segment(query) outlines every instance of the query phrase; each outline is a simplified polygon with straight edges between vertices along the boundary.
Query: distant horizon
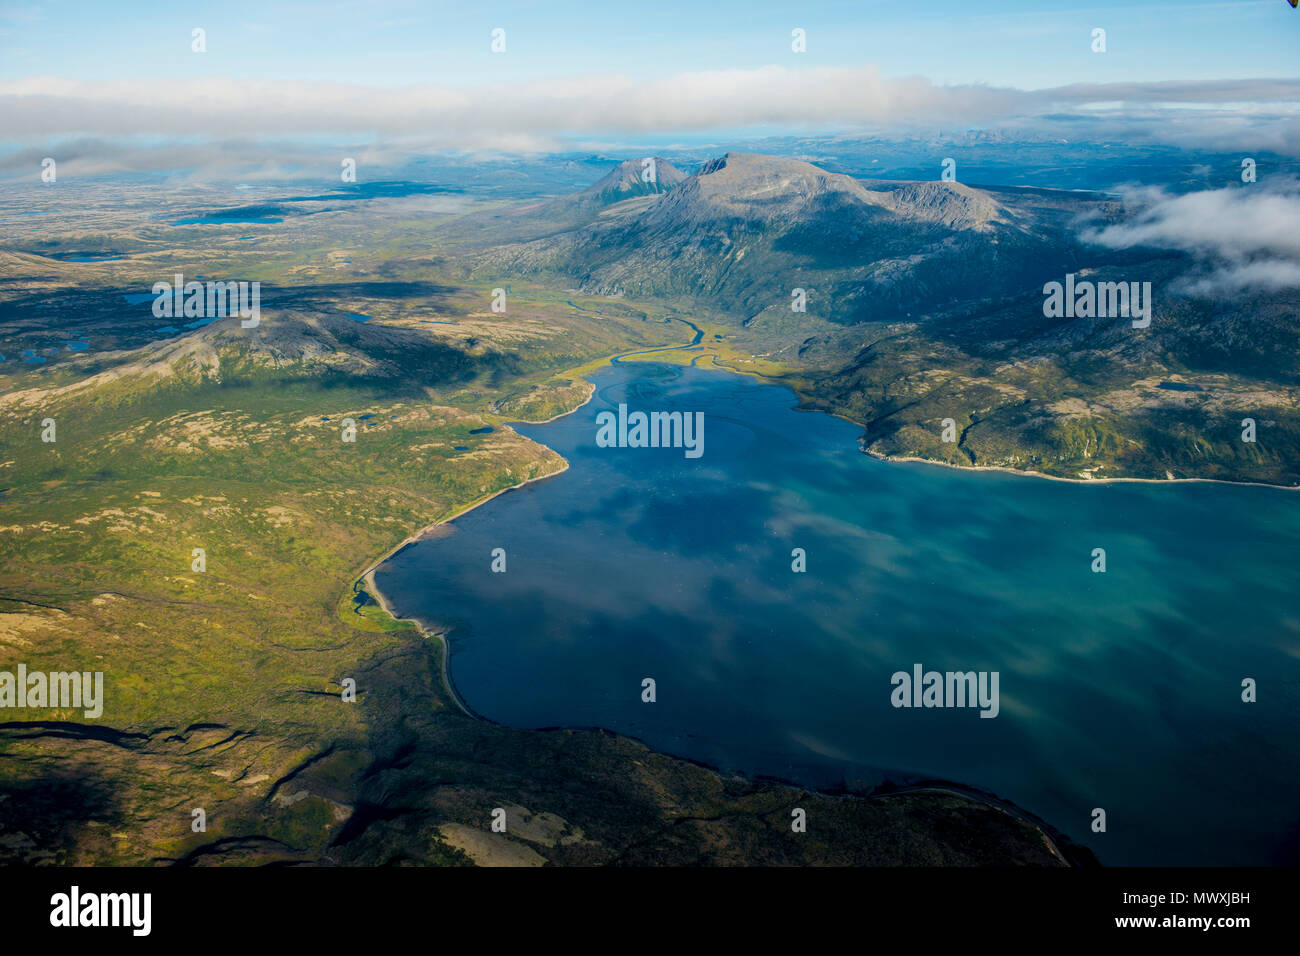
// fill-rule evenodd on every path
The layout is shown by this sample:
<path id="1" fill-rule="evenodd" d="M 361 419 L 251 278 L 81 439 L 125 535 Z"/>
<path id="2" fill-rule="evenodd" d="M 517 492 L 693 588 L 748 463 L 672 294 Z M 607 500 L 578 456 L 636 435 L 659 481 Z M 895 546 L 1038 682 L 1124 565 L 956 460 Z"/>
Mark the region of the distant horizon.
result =
<path id="1" fill-rule="evenodd" d="M 752 153 L 797 160 L 867 181 L 927 181 L 943 178 L 942 159 L 954 158 L 961 183 L 990 188 L 1025 187 L 1089 191 L 1152 187 L 1181 191 L 1229 186 L 1238 181 L 1244 151 L 1158 144 L 1131 145 L 1108 139 L 1063 141 L 1040 137 L 1008 139 L 936 132 L 933 136 L 843 135 L 742 138 L 700 137 L 700 143 L 623 143 L 579 144 L 559 151 L 523 154 L 386 151 L 354 144 L 245 143 L 234 149 L 218 144 L 163 144 L 136 148 L 90 138 L 0 153 L 0 181 L 12 202 L 41 195 L 50 186 L 39 177 L 47 151 L 57 155 L 59 185 L 67 188 L 136 187 L 219 191 L 210 198 L 234 205 L 246 201 L 297 202 L 299 192 L 376 200 L 416 192 L 506 199 L 577 191 L 591 186 L 621 162 L 657 155 L 689 175 L 704 163 L 731 153 Z M 1267 149 L 1249 151 L 1261 174 L 1261 189 L 1292 191 L 1300 178 L 1300 160 Z M 357 181 L 340 181 L 340 156 L 357 160 Z"/>
<path id="2" fill-rule="evenodd" d="M 0 7 L 0 116 L 8 149 L 0 152 L 0 175 L 30 172 L 30 156 L 93 144 L 105 169 L 130 152 L 129 170 L 169 169 L 178 153 L 205 150 L 213 168 L 266 163 L 268 152 L 350 144 L 375 165 L 427 155 L 520 156 L 619 148 L 616 144 L 691 144 L 758 137 L 913 136 L 999 129 L 1012 137 L 1175 145 L 1194 149 L 1264 151 L 1300 158 L 1300 15 L 1281 0 L 1234 4 L 1158 2 L 1080 10 L 1043 9 L 1043 4 L 997 0 L 975 10 L 957 1 L 928 4 L 922 16 L 912 6 L 843 4 L 813 11 L 727 1 L 702 7 L 669 0 L 648 16 L 637 6 L 504 3 L 468 10 L 402 1 L 275 7 L 239 2 L 177 11 L 161 3 L 139 3 L 125 11 L 88 3 L 37 0 Z"/>

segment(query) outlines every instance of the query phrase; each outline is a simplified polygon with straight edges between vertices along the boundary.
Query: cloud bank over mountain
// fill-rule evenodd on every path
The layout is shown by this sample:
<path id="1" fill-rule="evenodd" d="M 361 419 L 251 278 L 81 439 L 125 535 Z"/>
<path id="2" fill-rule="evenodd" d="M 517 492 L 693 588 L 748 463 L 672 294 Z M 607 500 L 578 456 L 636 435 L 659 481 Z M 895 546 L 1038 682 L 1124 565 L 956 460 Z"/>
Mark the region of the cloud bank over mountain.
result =
<path id="1" fill-rule="evenodd" d="M 0 81 L 0 121 L 11 143 L 30 147 L 56 136 L 147 137 L 153 142 L 197 138 L 218 143 L 269 137 L 372 136 L 394 144 L 407 140 L 440 149 L 542 152 L 598 137 L 661 136 L 713 130 L 865 128 L 880 131 L 998 126 L 1075 139 L 1105 137 L 1188 146 L 1300 153 L 1300 79 L 1272 79 L 1081 84 L 1030 90 L 974 84 L 942 85 L 920 77 L 886 78 L 874 63 L 860 66 L 795 69 L 777 66 L 682 73 L 650 81 L 619 74 L 461 87 L 426 85 L 384 87 L 334 83 L 220 78 L 93 82 L 46 76 Z"/>
<path id="2" fill-rule="evenodd" d="M 1137 212 L 1125 222 L 1085 232 L 1084 239 L 1112 248 L 1150 246 L 1182 250 L 1201 260 L 1202 274 L 1182 285 L 1191 294 L 1208 296 L 1257 291 L 1268 292 L 1300 287 L 1300 182 L 1288 179 L 1270 186 L 1262 183 L 1176 195 L 1157 189 L 1132 190 L 1126 194 L 1126 204 Z"/>

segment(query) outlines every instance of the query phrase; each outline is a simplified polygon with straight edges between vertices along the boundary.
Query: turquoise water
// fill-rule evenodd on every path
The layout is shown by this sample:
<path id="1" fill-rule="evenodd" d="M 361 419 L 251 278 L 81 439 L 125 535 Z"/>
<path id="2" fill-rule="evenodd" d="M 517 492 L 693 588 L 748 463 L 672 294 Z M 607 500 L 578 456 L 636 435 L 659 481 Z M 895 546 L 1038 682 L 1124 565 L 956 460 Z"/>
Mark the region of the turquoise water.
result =
<path id="1" fill-rule="evenodd" d="M 487 718 L 518 727 L 598 726 L 639 738 L 654 748 L 731 769 L 830 788 L 940 778 L 985 789 L 1032 811 L 1113 864 L 1254 864 L 1297 861 L 1300 850 L 1300 602 L 1295 559 L 1300 533 L 1300 492 L 1210 483 L 1090 485 L 873 459 L 859 452 L 859 427 L 827 415 L 795 411 L 793 392 L 739 376 L 656 364 L 624 363 L 602 371 L 592 403 L 553 423 L 517 428 L 570 460 L 568 472 L 504 495 L 452 522 L 449 534 L 410 545 L 379 569 L 377 583 L 399 612 L 450 630 L 452 681 L 467 705 Z M 680 449 L 598 448 L 596 415 L 622 402 L 634 410 L 704 412 L 704 453 L 691 460 Z M 1001 711 L 991 720 L 968 708 L 894 708 L 891 675 L 924 669 L 998 672 Z M 1257 680 L 1259 702 L 1241 702 L 1242 678 Z M 1107 813 L 1107 833 L 1091 832 L 1094 807 Z M 791 571 L 793 548 L 806 550 L 806 573 Z M 1092 572 L 1094 548 L 1106 549 L 1107 572 Z M 506 550 L 507 572 L 491 571 L 494 548 Z M 642 680 L 656 680 L 656 702 L 642 702 Z"/>

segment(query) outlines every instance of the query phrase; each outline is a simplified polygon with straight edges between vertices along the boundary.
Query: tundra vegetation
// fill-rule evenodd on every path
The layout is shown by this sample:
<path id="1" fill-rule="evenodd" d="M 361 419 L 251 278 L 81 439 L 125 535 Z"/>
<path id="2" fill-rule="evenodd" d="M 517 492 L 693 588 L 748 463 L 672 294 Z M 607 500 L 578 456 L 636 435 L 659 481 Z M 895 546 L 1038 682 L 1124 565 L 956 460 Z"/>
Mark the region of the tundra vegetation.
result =
<path id="1" fill-rule="evenodd" d="M 586 375 L 613 356 L 725 368 L 790 384 L 806 405 L 862 422 L 865 448 L 878 454 L 1034 470 L 1064 477 L 1203 477 L 1297 483 L 1296 303 L 1282 294 L 1219 304 L 1161 293 L 1188 265 L 1170 252 L 1088 250 L 1070 226 L 1080 213 L 1113 220 L 1124 211 L 1100 194 L 856 180 L 795 161 L 732 154 L 688 175 L 657 157 L 655 189 L 637 187 L 626 164 L 581 193 L 522 203 L 379 191 L 369 198 L 298 197 L 241 209 L 184 187 L 58 185 L 59 192 L 9 198 L 37 210 L 0 248 L 0 638 L 4 669 L 103 672 L 103 714 L 95 721 L 74 710 L 0 714 L 0 859 L 53 863 L 1000 863 L 1059 864 L 1044 827 L 994 803 L 951 791 L 826 795 L 723 775 L 599 731 L 517 731 L 462 714 L 445 685 L 441 641 L 383 613 L 360 583 L 368 566 L 414 533 L 504 489 L 558 472 L 564 462 L 507 425 L 562 415 L 588 398 Z M 1150 329 L 1113 319 L 1044 317 L 1041 287 L 1070 273 L 1097 281 L 1151 281 L 1155 290 Z M 153 316 L 151 287 L 174 276 L 261 283 L 260 323 Z M 492 809 L 507 809 L 508 833 L 490 832 Z M 807 833 L 791 832 L 792 809 L 807 810 Z M 1244 417 L 1258 421 L 1258 441 L 1240 440 Z M 792 288 L 806 290 L 806 311 L 792 311 Z M 956 441 L 942 441 L 942 420 L 954 420 Z"/>

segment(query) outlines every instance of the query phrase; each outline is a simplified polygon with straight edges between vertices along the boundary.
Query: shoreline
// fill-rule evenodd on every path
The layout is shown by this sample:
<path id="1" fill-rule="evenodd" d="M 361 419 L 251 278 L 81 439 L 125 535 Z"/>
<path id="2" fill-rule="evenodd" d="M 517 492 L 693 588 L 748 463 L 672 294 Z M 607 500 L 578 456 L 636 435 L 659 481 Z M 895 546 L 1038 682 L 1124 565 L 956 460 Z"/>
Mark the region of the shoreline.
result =
<path id="1" fill-rule="evenodd" d="M 1300 485 L 1282 485 L 1265 482 L 1193 477 L 1181 478 L 1145 478 L 1121 476 L 1085 479 L 1051 475 L 1035 470 L 996 465 L 958 465 L 948 462 L 914 456 L 894 456 L 870 450 L 858 439 L 859 451 L 881 462 L 939 466 L 957 471 L 995 472 L 1078 485 L 1104 485 L 1120 483 L 1173 484 L 1180 483 L 1209 483 L 1248 487 L 1260 487 L 1286 491 L 1300 491 Z M 386 552 L 364 569 L 356 580 L 364 583 L 382 609 L 396 620 L 408 621 L 420 627 L 419 622 L 406 618 L 397 618 L 374 584 L 373 573 L 383 563 L 407 546 L 420 540 L 430 531 L 488 503 L 500 494 L 519 489 L 533 482 L 563 474 L 569 467 L 569 462 L 560 455 L 562 466 L 550 474 L 528 479 L 472 502 L 463 508 L 420 529 Z M 521 419 L 499 420 L 500 426 L 510 428 L 513 424 L 544 425 L 577 412 L 592 401 L 597 387 L 590 380 L 578 376 L 588 387 L 586 398 L 573 408 L 540 421 Z M 796 388 L 785 382 L 774 380 L 760 373 L 736 369 L 718 363 L 714 354 L 713 368 L 734 374 L 755 378 L 764 384 L 790 389 L 803 406 L 805 399 Z M 842 413 L 818 408 L 795 406 L 798 411 L 820 412 L 850 423 L 859 428 L 866 426 Z M 634 353 L 620 353 L 606 358 L 606 365 L 612 368 L 615 359 Z M 698 368 L 693 361 L 682 366 L 677 363 L 663 363 L 683 367 Z M 668 346 L 663 351 L 681 350 L 686 346 Z"/>
<path id="2" fill-rule="evenodd" d="M 912 785 L 908 785 L 870 795 L 864 799 L 884 799 L 892 796 L 913 793 L 944 793 L 994 808 L 1020 821 L 1040 833 L 1053 856 L 1066 868 L 1078 868 L 1079 864 L 1071 861 L 1060 847 L 1060 839 L 1072 844 L 1069 837 L 1027 810 L 994 795 L 956 783 L 945 781 L 927 781 Z M 1085 846 L 1080 848 L 1091 853 Z"/>
<path id="3" fill-rule="evenodd" d="M 1100 478 L 1072 478 L 1047 474 L 1039 471 L 1002 466 L 956 465 L 948 462 L 913 456 L 893 456 L 867 449 L 859 439 L 860 451 L 878 461 L 893 463 L 909 463 L 938 466 L 960 471 L 985 472 L 998 472 L 1026 477 L 1055 481 L 1084 486 L 1123 483 L 1170 484 L 1191 483 L 1210 483 L 1244 487 L 1260 487 L 1286 491 L 1300 491 L 1300 485 L 1284 485 L 1265 482 L 1192 477 L 1180 478 L 1145 478 L 1120 476 Z M 853 421 L 843 416 L 835 415 L 847 421 Z"/>
<path id="4" fill-rule="evenodd" d="M 445 632 L 432 630 L 418 619 L 398 616 L 386 595 L 378 588 L 374 575 L 380 566 L 406 547 L 423 539 L 429 532 L 458 518 L 508 492 L 520 489 L 532 483 L 561 475 L 569 469 L 570 462 L 547 446 L 540 446 L 560 457 L 560 467 L 553 472 L 530 478 L 476 500 L 457 510 L 419 529 L 385 552 L 362 570 L 353 580 L 353 591 L 359 584 L 390 618 L 398 622 L 410 623 L 425 640 L 436 639 L 442 644 L 442 680 L 449 695 L 463 714 L 471 718 L 491 722 L 471 709 L 456 690 L 449 668 L 451 649 Z M 518 436 L 512 424 L 543 425 L 576 412 L 591 402 L 596 390 L 594 382 L 581 378 L 587 386 L 587 395 L 579 405 L 543 421 L 531 421 L 520 419 L 497 422 L 502 427 L 508 428 Z"/>
<path id="5" fill-rule="evenodd" d="M 354 592 L 358 583 L 393 621 L 411 623 L 424 639 L 437 639 L 442 645 L 442 678 L 449 695 L 464 715 L 479 720 L 489 720 L 474 712 L 464 701 L 456 690 L 449 671 L 450 645 L 444 632 L 433 630 L 416 618 L 398 616 L 387 597 L 377 586 L 374 576 L 380 566 L 406 547 L 423 539 L 429 532 L 462 516 L 503 494 L 564 473 L 569 469 L 569 462 L 561 456 L 562 465 L 554 472 L 526 479 L 512 486 L 501 489 L 471 503 L 449 515 L 421 528 L 387 551 L 364 570 L 353 581 Z"/>
<path id="6" fill-rule="evenodd" d="M 1300 491 L 1300 483 L 1288 485 L 1259 481 L 1247 481 L 1217 478 L 1186 477 L 1178 478 L 1147 478 L 1119 476 L 1096 478 L 1074 478 L 1049 474 L 1031 469 L 997 465 L 959 465 L 944 461 L 914 456 L 894 456 L 867 449 L 859 438 L 859 451 L 877 460 L 886 462 L 936 465 L 960 471 L 985 472 L 998 472 L 1081 485 L 1100 485 L 1126 482 L 1160 484 L 1193 483 L 1213 483 L 1245 487 L 1261 487 L 1289 491 Z M 661 363 L 679 367 L 704 368 L 697 364 L 700 358 L 710 357 L 712 369 L 757 379 L 764 384 L 789 389 L 798 400 L 796 410 L 804 412 L 818 412 L 847 422 L 865 430 L 866 424 L 838 411 L 809 405 L 818 398 L 812 395 L 806 395 L 791 383 L 765 375 L 761 372 L 735 368 L 718 361 L 717 353 L 706 353 L 694 357 L 689 363 L 667 362 Z M 663 348 L 664 352 L 684 350 L 689 346 Z M 643 353 L 625 353 L 616 358 Z M 654 359 L 638 360 L 653 364 Z"/>
<path id="7" fill-rule="evenodd" d="M 507 427 L 515 424 L 538 425 L 548 424 L 579 410 L 591 401 L 597 388 L 593 383 L 585 379 L 580 379 L 587 387 L 587 396 L 581 403 L 570 410 L 558 413 L 547 419 L 538 421 L 523 419 L 516 419 L 504 420 L 500 423 Z"/>
<path id="8" fill-rule="evenodd" d="M 470 708 L 459 695 L 452 681 L 449 669 L 450 645 L 444 633 L 431 630 L 420 621 L 413 618 L 401 618 L 396 615 L 384 594 L 376 587 L 373 577 L 375 568 L 370 568 L 358 581 L 363 584 L 367 594 L 395 621 L 411 623 L 424 640 L 436 639 L 442 644 L 442 681 L 451 699 L 464 716 L 479 720 L 487 720 Z"/>
<path id="9" fill-rule="evenodd" d="M 556 471 L 525 480 L 476 500 L 408 536 L 371 563 L 354 579 L 353 588 L 360 584 L 393 621 L 411 623 L 424 639 L 438 639 L 443 644 L 442 669 L 443 683 L 452 699 L 463 714 L 475 719 L 491 721 L 473 711 L 458 694 L 450 673 L 451 648 L 445 633 L 433 630 L 417 619 L 397 616 L 387 597 L 377 586 L 374 577 L 378 567 L 408 546 L 422 540 L 429 532 L 458 518 L 508 492 L 565 473 L 570 467 L 568 460 L 559 455 L 562 464 Z M 893 456 L 869 450 L 859 438 L 859 451 L 880 462 L 938 466 L 960 471 L 995 472 L 1078 485 L 1105 485 L 1122 483 L 1171 484 L 1190 482 L 1268 488 L 1286 491 L 1300 491 L 1300 485 L 1292 486 L 1207 478 L 1157 478 L 1115 477 L 1087 479 L 1056 476 L 1033 470 L 999 466 L 961 465 L 913 456 Z M 763 384 L 789 389 L 798 401 L 796 410 L 826 414 L 864 429 L 864 424 L 838 412 L 804 406 L 805 397 L 791 384 L 774 380 L 757 372 L 743 371 L 719 364 L 713 354 L 713 369 L 758 379 Z M 514 431 L 512 424 L 544 425 L 579 411 L 594 399 L 596 384 L 585 377 L 576 376 L 588 386 L 586 398 L 573 408 L 541 421 L 521 419 L 499 420 L 498 424 Z M 633 353 L 621 353 L 607 358 L 595 371 L 615 366 L 614 360 Z M 667 351 L 681 350 L 681 345 L 663 349 Z M 694 360 L 686 366 L 698 368 Z"/>
<path id="10" fill-rule="evenodd" d="M 505 493 L 567 472 L 571 463 L 561 455 L 558 470 L 523 481 L 480 498 L 415 532 L 377 558 L 355 579 L 393 620 L 411 623 L 424 639 L 438 639 L 442 645 L 442 680 L 449 696 L 465 717 L 496 723 L 471 709 L 457 692 L 450 671 L 451 648 L 447 633 L 431 629 L 418 619 L 399 617 L 375 581 L 375 573 L 380 566 L 409 545 L 425 538 L 433 529 L 449 523 Z M 1078 866 L 1061 849 L 1060 840 L 1072 843 L 1064 833 L 1015 804 L 959 783 L 947 781 L 927 781 L 871 793 L 840 793 L 850 799 L 871 800 L 918 792 L 945 793 L 991 807 L 1037 830 L 1054 856 L 1064 867 Z M 912 456 L 892 456 L 871 451 L 859 440 L 860 451 L 882 462 L 933 465 L 959 470 L 1003 472 L 1014 475 L 1085 485 L 1127 482 L 1157 484 L 1196 482 L 1261 487 L 1295 491 L 1300 487 L 1209 478 L 1145 478 L 1123 477 L 1084 479 L 1049 475 L 1038 471 L 1001 466 L 959 465 Z M 586 398 L 575 407 L 540 421 L 517 419 L 500 423 L 507 428 L 514 424 L 543 425 L 575 413 L 593 400 L 597 386 L 585 377 L 580 378 L 588 386 Z M 718 363 L 714 354 L 713 369 L 756 378 L 764 384 L 788 387 L 802 406 L 805 397 L 789 384 L 773 380 L 759 373 L 737 370 Z M 721 778 L 729 774 L 723 769 L 653 748 L 625 734 L 615 734 L 635 741 L 649 751 L 702 766 Z M 789 789 L 835 796 L 791 781 L 772 779 L 774 783 Z M 865 425 L 837 412 L 813 408 L 799 408 L 805 411 L 821 411 L 865 429 Z M 602 733 L 615 733 L 604 728 L 545 728 L 550 729 L 593 729 Z M 611 358 L 594 372 L 615 365 Z M 732 773 L 757 782 L 761 778 Z M 694 361 L 685 364 L 698 368 Z"/>
<path id="11" fill-rule="evenodd" d="M 525 479 L 517 484 L 496 491 L 472 502 L 460 509 L 421 528 L 387 551 L 363 570 L 356 580 L 363 580 L 371 576 L 379 566 L 407 546 L 421 540 L 427 533 L 440 526 L 448 523 L 487 503 L 500 495 L 525 487 L 529 484 L 547 479 L 563 473 L 569 469 L 569 462 L 561 457 L 562 466 L 553 472 Z"/>
<path id="12" fill-rule="evenodd" d="M 1077 869 L 1081 864 L 1070 859 L 1061 848 L 1061 840 L 1074 845 L 1066 834 L 1017 804 L 977 788 L 953 781 L 929 779 L 902 785 L 887 784 L 870 792 L 841 792 L 803 785 L 791 780 L 728 770 L 697 759 L 654 748 L 637 737 L 596 726 L 555 726 L 527 730 L 532 733 L 559 731 L 591 732 L 625 738 L 652 753 L 688 763 L 704 769 L 720 780 L 738 777 L 757 784 L 765 781 L 797 793 L 812 793 L 824 798 L 871 802 L 914 793 L 945 794 L 992 808 L 1030 827 L 1039 834 L 1056 860 L 1065 868 Z M 450 646 L 446 633 L 429 629 L 418 619 L 397 617 L 386 598 L 374 583 L 373 574 L 381 560 L 360 578 L 372 598 L 395 620 L 411 622 L 424 639 L 438 639 L 442 645 L 442 681 L 450 696 L 464 717 L 493 724 L 497 722 L 477 713 L 463 701 L 456 689 L 449 670 Z M 457 517 L 503 493 L 541 479 L 537 478 L 499 492 L 457 513 Z M 406 544 L 419 539 L 414 534 Z"/>

